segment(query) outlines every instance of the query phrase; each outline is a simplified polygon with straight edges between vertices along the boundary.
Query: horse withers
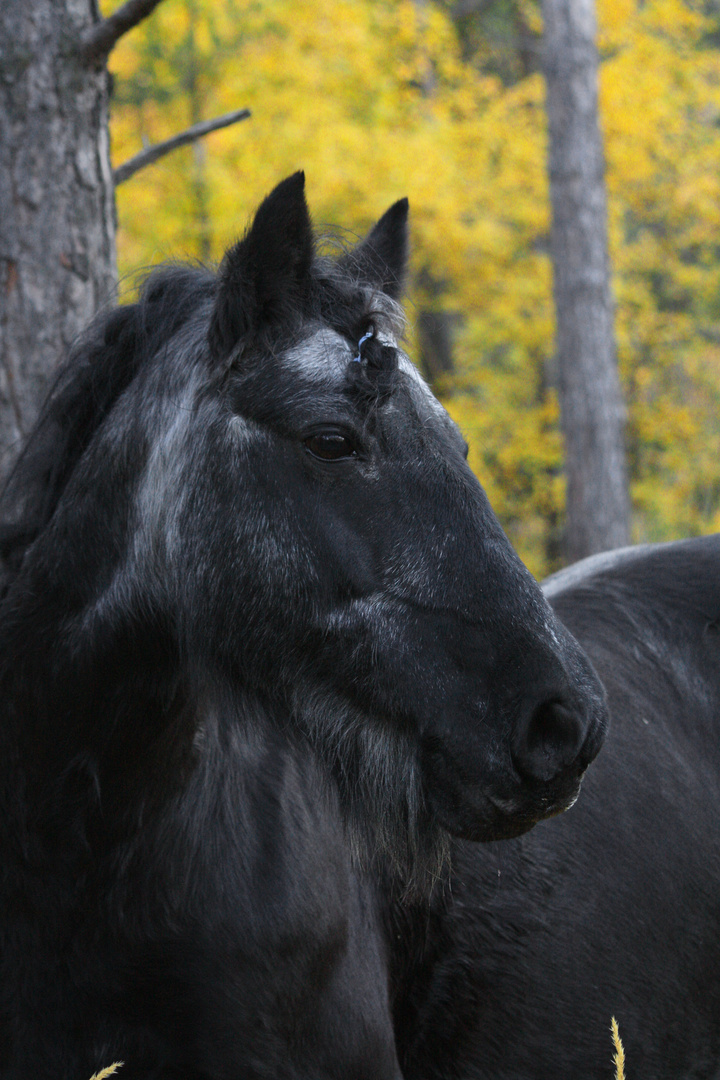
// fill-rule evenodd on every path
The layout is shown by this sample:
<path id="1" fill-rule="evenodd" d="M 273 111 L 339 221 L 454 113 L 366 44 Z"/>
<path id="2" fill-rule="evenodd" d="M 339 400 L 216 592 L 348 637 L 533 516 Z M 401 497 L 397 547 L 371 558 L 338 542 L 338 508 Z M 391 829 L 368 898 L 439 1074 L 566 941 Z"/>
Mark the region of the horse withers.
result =
<path id="1" fill-rule="evenodd" d="M 616 1016 L 626 1052 L 626 1074 L 634 1080 L 671 1080 L 720 1077 L 720 584 L 720 535 L 661 545 L 650 545 L 592 557 L 548 579 L 545 595 L 585 648 L 607 689 L 611 721 L 608 738 L 574 811 L 508 843 L 481 846 L 455 842 L 451 887 L 412 917 L 401 911 L 402 940 L 394 935 L 398 1048 L 406 1080 L 607 1080 L 614 1075 L 609 1021 Z"/>
<path id="2" fill-rule="evenodd" d="M 1 541 L 5 565 L 0 626 L 1 739 L 0 1076 L 7 1080 L 83 1077 L 119 1058 L 126 1078 L 398 1078 L 377 882 L 396 896 L 424 896 L 445 864 L 449 836 L 486 840 L 515 836 L 574 802 L 585 770 L 600 748 L 607 722 L 603 693 L 587 659 L 515 555 L 466 463 L 464 440 L 398 345 L 404 322 L 398 303 L 407 256 L 407 200 L 391 206 L 365 240 L 339 258 L 318 257 L 299 173 L 266 198 L 245 237 L 227 252 L 218 273 L 176 265 L 151 274 L 138 301 L 102 315 L 75 348 L 4 492 Z"/>

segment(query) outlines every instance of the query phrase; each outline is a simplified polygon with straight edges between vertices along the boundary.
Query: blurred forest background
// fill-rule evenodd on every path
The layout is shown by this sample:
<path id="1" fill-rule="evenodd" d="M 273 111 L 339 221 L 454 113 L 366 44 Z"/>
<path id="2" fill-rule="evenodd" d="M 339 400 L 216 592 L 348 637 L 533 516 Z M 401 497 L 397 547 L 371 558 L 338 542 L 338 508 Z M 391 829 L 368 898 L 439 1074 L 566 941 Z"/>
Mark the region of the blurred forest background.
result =
<path id="1" fill-rule="evenodd" d="M 219 260 L 226 246 L 241 233 L 258 202 L 284 175 L 305 168 L 309 201 L 317 227 L 350 226 L 359 236 L 397 197 L 409 196 L 413 239 L 409 350 L 471 442 L 471 462 L 516 549 L 538 577 L 559 566 L 564 490 L 556 388 L 544 84 L 539 72 L 541 23 L 536 0 L 336 0 L 332 5 L 313 0 L 171 0 L 120 41 L 109 60 L 113 78 L 111 129 L 113 165 L 199 120 L 248 106 L 253 117 L 168 156 L 118 186 L 118 251 L 124 296 L 131 295 L 137 270 L 171 257 Z M 652 541 L 720 530 L 720 3 L 716 0 L 598 0 L 602 124 L 605 142 L 618 354 L 626 405 L 633 541 Z"/>

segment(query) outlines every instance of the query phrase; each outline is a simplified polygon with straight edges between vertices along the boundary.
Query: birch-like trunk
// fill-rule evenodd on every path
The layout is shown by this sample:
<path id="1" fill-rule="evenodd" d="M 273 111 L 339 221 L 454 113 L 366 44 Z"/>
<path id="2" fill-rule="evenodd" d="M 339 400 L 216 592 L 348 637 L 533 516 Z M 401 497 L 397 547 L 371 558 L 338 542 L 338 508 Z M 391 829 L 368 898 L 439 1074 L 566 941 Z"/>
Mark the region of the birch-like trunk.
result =
<path id="1" fill-rule="evenodd" d="M 553 217 L 551 243 L 557 325 L 556 343 L 562 430 L 564 434 L 567 487 L 567 515 L 565 553 L 569 561 L 629 543 L 629 505 L 624 447 L 624 412 L 617 368 L 607 235 L 607 215 L 603 152 L 598 116 L 598 62 L 594 0 L 542 0 L 544 27 L 544 70 L 547 86 L 550 186 Z"/>
<path id="2" fill-rule="evenodd" d="M 22 437 L 29 431 L 50 382 L 70 343 L 101 306 L 114 299 L 116 282 L 114 193 L 108 149 L 108 76 L 104 62 L 96 64 L 81 60 L 76 49 L 83 33 L 100 20 L 96 0 L 0 0 L 0 482 L 7 473 Z"/>

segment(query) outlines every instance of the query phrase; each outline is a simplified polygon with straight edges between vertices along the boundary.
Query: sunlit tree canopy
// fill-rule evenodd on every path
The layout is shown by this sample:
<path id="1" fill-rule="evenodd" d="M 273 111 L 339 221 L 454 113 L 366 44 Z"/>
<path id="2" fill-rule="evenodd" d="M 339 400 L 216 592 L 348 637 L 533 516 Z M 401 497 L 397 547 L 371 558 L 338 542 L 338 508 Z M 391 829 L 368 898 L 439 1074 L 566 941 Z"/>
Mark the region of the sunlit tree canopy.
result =
<path id="1" fill-rule="evenodd" d="M 253 118 L 168 157 L 118 188 L 120 270 L 126 276 L 161 259 L 185 257 L 215 260 L 243 230 L 257 202 L 285 175 L 304 167 L 314 219 L 320 228 L 343 225 L 347 241 L 366 230 L 391 202 L 406 194 L 411 202 L 413 249 L 409 343 L 413 352 L 419 311 L 448 312 L 454 331 L 454 368 L 436 387 L 472 444 L 471 461 L 513 542 L 536 574 L 556 567 L 564 494 L 553 359 L 552 281 L 547 246 L 549 214 L 543 84 L 532 56 L 542 28 L 533 0 L 497 2 L 492 20 L 463 27 L 452 22 L 450 6 L 410 0 L 261 0 L 243 5 L 226 0 L 166 0 L 114 53 L 113 163 L 197 121 L 246 105 Z M 678 0 L 599 0 L 602 122 L 605 136 L 620 369 L 626 394 L 635 540 L 654 540 L 720 529 L 720 54 L 712 11 Z M 522 29 L 513 50 L 512 26 Z"/>

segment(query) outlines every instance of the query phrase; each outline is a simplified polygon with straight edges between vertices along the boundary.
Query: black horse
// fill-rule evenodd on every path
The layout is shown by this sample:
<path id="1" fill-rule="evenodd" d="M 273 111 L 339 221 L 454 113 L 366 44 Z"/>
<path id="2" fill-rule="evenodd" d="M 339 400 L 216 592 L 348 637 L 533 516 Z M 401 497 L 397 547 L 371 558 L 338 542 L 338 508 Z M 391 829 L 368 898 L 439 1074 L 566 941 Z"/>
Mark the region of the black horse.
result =
<path id="1" fill-rule="evenodd" d="M 609 1080 L 614 1075 L 609 1027 L 612 1014 L 618 1019 L 631 1080 L 679 1080 L 720 1078 L 720 540 L 720 536 L 633 549 L 589 559 L 549 579 L 545 590 L 556 611 L 586 649 L 607 689 L 612 724 L 605 748 L 587 778 L 581 799 L 570 813 L 506 844 L 481 846 L 458 843 L 454 846 L 452 888 L 434 906 L 401 923 L 406 949 L 395 936 L 398 989 L 395 1007 L 400 1059 L 408 1080 Z"/>
<path id="2" fill-rule="evenodd" d="M 316 256 L 300 173 L 282 183 L 262 204 L 247 235 L 227 253 L 218 275 L 185 266 L 151 275 L 138 302 L 100 317 L 74 351 L 4 493 L 2 542 L 5 564 L 0 625 L 0 848 L 0 1076 L 5 1080 L 82 1079 L 119 1057 L 127 1079 L 202 1080 L 279 1077 L 389 1080 L 398 1076 L 376 882 L 405 898 L 426 894 L 447 857 L 448 835 L 484 840 L 514 836 L 573 803 L 586 767 L 600 748 L 606 720 L 603 692 L 586 658 L 511 549 L 466 463 L 463 439 L 397 345 L 403 322 L 396 302 L 405 270 L 407 201 L 393 205 L 362 244 L 338 259 Z"/>

